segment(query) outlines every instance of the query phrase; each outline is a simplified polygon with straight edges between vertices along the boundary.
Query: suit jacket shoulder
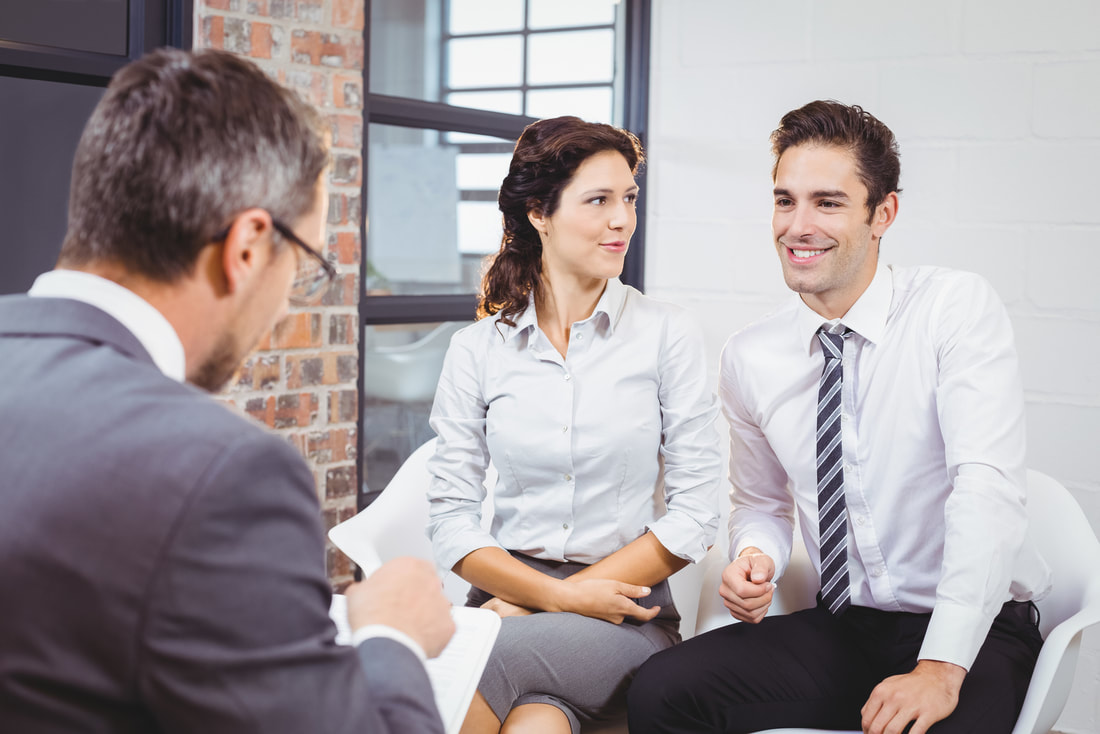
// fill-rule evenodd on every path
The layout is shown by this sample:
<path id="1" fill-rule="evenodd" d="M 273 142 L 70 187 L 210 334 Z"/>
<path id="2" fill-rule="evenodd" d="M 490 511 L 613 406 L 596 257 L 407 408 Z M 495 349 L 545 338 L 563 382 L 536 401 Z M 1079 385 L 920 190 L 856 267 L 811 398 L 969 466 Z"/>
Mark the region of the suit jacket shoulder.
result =
<path id="1" fill-rule="evenodd" d="M 164 377 L 130 333 L 99 309 L 64 299 L 0 298 L 0 353 L 5 354 L 5 374 L 0 387 L 0 465 L 6 479 L 0 486 L 0 598 L 5 599 L 5 622 L 0 633 L 0 730 L 48 732 L 354 732 L 442 731 L 427 679 L 414 655 L 402 648 L 374 645 L 358 651 L 334 644 L 335 631 L 327 615 L 330 591 L 325 575 L 323 531 L 312 473 L 291 445 L 197 390 Z M 395 684 L 368 655 L 391 661 L 416 701 L 388 699 Z"/>

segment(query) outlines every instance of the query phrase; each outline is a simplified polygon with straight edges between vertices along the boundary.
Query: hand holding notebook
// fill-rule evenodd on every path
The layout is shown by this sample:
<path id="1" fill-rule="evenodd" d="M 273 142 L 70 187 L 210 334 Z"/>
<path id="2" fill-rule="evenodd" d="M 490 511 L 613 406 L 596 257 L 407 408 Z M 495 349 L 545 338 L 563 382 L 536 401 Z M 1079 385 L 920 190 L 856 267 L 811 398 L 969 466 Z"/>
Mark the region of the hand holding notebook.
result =
<path id="1" fill-rule="evenodd" d="M 428 660 L 426 668 L 447 734 L 458 734 L 500 627 L 500 617 L 488 610 L 453 606 L 451 612 L 456 629 L 450 641 L 439 656 Z M 366 577 L 382 566 L 381 557 L 368 538 L 361 533 L 353 532 L 355 525 L 354 518 L 331 529 L 329 536 L 333 543 L 361 567 Z M 346 597 L 334 594 L 330 614 L 338 628 L 337 643 L 350 644 L 352 632 L 348 622 Z"/>

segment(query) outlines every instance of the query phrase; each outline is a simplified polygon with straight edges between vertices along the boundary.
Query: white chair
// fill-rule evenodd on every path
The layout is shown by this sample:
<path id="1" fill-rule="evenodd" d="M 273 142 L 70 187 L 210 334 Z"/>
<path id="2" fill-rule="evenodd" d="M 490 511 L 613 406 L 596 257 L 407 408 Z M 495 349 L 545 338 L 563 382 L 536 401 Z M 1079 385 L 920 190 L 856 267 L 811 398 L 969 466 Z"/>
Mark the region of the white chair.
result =
<path id="1" fill-rule="evenodd" d="M 1100 543 L 1079 506 L 1070 493 L 1057 480 L 1030 469 L 1027 474 L 1029 534 L 1054 571 L 1054 587 L 1046 598 L 1037 603 L 1041 615 L 1040 628 L 1044 642 L 1013 734 L 1047 734 L 1062 712 L 1072 687 L 1084 629 L 1100 623 Z M 779 582 L 777 595 L 784 612 L 808 607 L 814 603 L 818 582 L 802 543 L 796 541 L 796 551 L 792 556 L 791 567 Z M 698 625 L 701 632 L 728 623 L 729 615 L 723 608 L 719 611 L 713 604 L 702 610 Z M 797 728 L 770 729 L 757 734 L 824 734 L 824 730 Z M 720 579 L 720 569 L 717 576 L 709 576 L 704 583 L 704 595 L 708 586 L 716 586 Z M 860 734 L 855 731 L 841 734 Z"/>
<path id="2" fill-rule="evenodd" d="M 426 534 L 429 515 L 429 508 L 426 496 L 429 480 L 426 464 L 434 452 L 435 439 L 431 439 L 415 450 L 404 462 L 377 499 L 351 519 L 331 529 L 328 534 L 341 547 L 353 547 L 357 539 L 368 539 L 382 563 L 404 555 L 434 561 L 430 541 Z M 464 605 L 469 584 L 448 569 L 439 569 L 443 582 L 445 595 L 455 605 Z M 488 507 L 483 512 L 482 526 L 488 528 L 492 516 L 490 495 L 486 503 Z M 495 471 L 491 466 L 485 483 L 494 481 Z"/>
<path id="3" fill-rule="evenodd" d="M 333 528 L 329 534 L 341 547 L 350 548 L 356 546 L 356 539 L 369 539 L 382 562 L 401 556 L 410 556 L 433 560 L 431 545 L 425 531 L 429 517 L 429 507 L 426 496 L 430 476 L 425 465 L 435 451 L 435 438 L 415 450 L 403 464 L 377 499 L 353 518 Z M 700 594 L 700 586 L 706 570 L 715 567 L 720 570 L 725 564 L 725 554 L 716 543 L 702 563 L 690 565 L 669 579 L 673 594 L 682 617 L 681 633 L 685 639 L 693 634 L 699 601 L 706 594 Z M 448 569 L 438 569 L 442 575 L 445 595 L 453 604 L 464 605 L 469 584 Z M 602 725 L 584 727 L 584 734 L 626 734 L 626 722 L 610 722 Z M 489 528 L 492 518 L 492 495 L 490 491 L 483 506 L 482 527 Z M 486 478 L 486 486 L 492 487 L 496 477 L 495 469 L 490 465 Z"/>

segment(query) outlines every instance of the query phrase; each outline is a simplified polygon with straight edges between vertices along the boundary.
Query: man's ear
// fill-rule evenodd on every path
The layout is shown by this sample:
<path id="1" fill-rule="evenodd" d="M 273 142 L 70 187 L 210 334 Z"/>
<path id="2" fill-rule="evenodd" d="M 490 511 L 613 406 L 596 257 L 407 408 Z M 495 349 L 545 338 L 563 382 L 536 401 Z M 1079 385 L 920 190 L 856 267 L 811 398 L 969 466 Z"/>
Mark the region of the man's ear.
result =
<path id="1" fill-rule="evenodd" d="M 899 198 L 896 192 L 890 192 L 880 204 L 876 208 L 872 216 L 871 227 L 873 237 L 880 239 L 890 227 L 896 218 L 898 212 Z"/>
<path id="2" fill-rule="evenodd" d="M 227 292 L 231 294 L 243 288 L 254 274 L 258 272 L 271 255 L 270 241 L 273 228 L 271 216 L 265 209 L 251 208 L 237 215 L 224 242 L 221 261 L 225 278 Z"/>

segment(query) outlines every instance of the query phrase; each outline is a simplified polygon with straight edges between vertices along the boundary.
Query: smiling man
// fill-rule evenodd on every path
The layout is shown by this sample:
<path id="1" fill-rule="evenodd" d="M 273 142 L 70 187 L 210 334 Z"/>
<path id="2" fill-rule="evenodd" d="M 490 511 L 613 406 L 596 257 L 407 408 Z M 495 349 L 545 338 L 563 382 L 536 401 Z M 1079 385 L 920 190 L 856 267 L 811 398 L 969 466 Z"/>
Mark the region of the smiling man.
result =
<path id="1" fill-rule="evenodd" d="M 1026 538 L 1023 402 L 1012 332 L 1006 311 L 989 284 L 976 275 L 938 268 L 884 266 L 878 261 L 881 239 L 897 217 L 900 167 L 896 142 L 889 128 L 857 106 L 818 101 L 786 114 L 771 139 L 775 156 L 773 234 L 785 281 L 796 296 L 779 310 L 730 337 L 721 358 L 720 393 L 730 427 L 731 557 L 720 592 L 736 623 L 651 657 L 636 679 L 630 694 L 632 732 L 753 732 L 777 727 L 858 728 L 876 734 L 912 733 L 1011 732 L 1041 644 L 1032 602 L 1049 589 L 1050 571 Z M 822 580 L 816 607 L 785 616 L 764 617 L 790 558 L 796 512 L 804 541 Z"/>

